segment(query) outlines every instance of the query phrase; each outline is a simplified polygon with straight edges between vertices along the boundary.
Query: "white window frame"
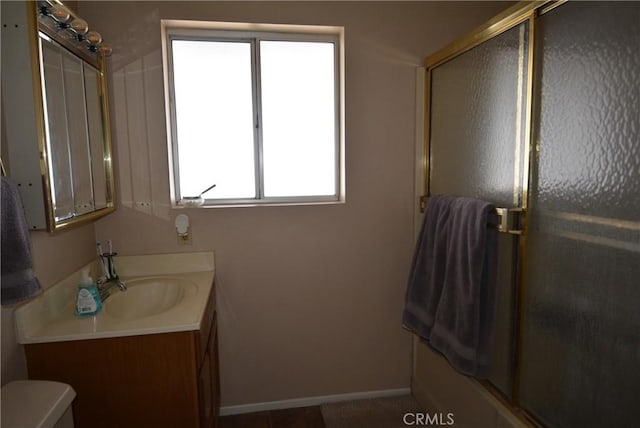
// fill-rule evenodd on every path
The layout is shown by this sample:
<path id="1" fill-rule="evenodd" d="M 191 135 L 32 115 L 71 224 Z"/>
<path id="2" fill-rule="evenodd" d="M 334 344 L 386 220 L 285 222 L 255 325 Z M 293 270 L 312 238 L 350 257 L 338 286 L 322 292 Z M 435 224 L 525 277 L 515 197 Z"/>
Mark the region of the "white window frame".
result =
<path id="1" fill-rule="evenodd" d="M 264 197 L 262 142 L 261 129 L 256 131 L 254 135 L 255 152 L 256 198 L 220 199 L 205 199 L 204 207 L 257 206 L 333 204 L 346 202 L 345 168 L 344 91 L 344 28 L 331 26 L 313 26 L 197 21 L 171 20 L 161 20 L 163 67 L 170 183 L 171 206 L 175 208 L 186 206 L 181 203 L 182 197 L 196 195 L 181 195 L 179 185 L 178 144 L 176 133 L 176 119 L 171 40 L 240 41 L 258 43 L 262 40 L 276 41 L 329 42 L 334 44 L 335 60 L 336 103 L 335 120 L 335 195 L 276 197 Z M 254 82 L 259 79 L 259 73 L 254 77 L 253 102 L 257 125 L 262 122 L 259 91 Z M 256 68 L 260 58 L 252 56 L 252 74 L 260 72 Z"/>

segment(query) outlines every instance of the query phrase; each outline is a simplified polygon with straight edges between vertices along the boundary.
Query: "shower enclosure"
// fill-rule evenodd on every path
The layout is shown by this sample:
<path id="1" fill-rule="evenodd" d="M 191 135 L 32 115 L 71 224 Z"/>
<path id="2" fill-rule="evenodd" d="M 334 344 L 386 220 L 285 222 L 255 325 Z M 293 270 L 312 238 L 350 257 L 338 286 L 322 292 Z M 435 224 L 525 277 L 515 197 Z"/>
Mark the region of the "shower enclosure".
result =
<path id="1" fill-rule="evenodd" d="M 505 12 L 480 30 L 427 58 L 425 194 L 448 194 L 481 198 L 501 207 L 522 209 L 522 233 L 500 234 L 498 297 L 491 376 L 481 384 L 526 422 L 552 427 L 637 426 L 640 420 L 640 372 L 640 252 L 640 30 L 640 2 L 523 2 Z M 418 348 L 413 377 L 424 377 L 420 354 L 430 350 Z"/>

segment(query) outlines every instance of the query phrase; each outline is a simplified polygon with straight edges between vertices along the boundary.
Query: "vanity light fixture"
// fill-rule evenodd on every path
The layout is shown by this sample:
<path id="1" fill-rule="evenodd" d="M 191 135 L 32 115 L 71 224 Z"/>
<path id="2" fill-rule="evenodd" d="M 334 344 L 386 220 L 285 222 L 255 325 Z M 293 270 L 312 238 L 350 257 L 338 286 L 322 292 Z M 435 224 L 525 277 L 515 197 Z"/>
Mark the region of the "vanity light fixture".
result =
<path id="1" fill-rule="evenodd" d="M 69 9 L 57 0 L 44 0 L 39 2 L 39 13 L 40 17 L 49 17 L 53 22 L 56 29 L 60 31 L 65 31 L 69 33 L 71 40 L 79 44 L 86 45 L 86 49 L 94 53 L 98 53 L 104 56 L 110 56 L 112 52 L 112 48 L 102 42 L 102 37 L 97 31 L 89 31 L 89 27 L 86 21 L 73 14 Z"/>

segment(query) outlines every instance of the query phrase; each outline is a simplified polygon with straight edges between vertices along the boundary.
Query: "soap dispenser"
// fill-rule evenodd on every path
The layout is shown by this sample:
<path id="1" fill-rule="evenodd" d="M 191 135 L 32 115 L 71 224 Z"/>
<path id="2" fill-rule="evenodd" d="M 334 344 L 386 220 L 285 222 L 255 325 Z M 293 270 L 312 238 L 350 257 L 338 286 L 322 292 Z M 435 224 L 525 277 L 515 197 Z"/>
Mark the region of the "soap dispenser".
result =
<path id="1" fill-rule="evenodd" d="M 75 313 L 79 316 L 88 316 L 97 314 L 102 309 L 102 304 L 99 292 L 89 273 L 88 268 L 82 272 L 82 276 L 78 288 Z"/>

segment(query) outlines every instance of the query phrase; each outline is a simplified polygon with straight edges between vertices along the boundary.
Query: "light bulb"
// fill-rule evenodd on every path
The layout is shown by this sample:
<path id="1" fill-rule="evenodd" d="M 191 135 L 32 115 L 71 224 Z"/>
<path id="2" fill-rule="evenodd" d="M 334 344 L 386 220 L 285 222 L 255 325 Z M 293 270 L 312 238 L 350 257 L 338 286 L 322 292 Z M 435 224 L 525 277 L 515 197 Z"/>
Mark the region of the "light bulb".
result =
<path id="1" fill-rule="evenodd" d="M 71 29 L 72 29 L 79 35 L 85 35 L 88 31 L 88 25 L 86 21 L 82 19 L 78 18 L 75 18 L 70 24 Z"/>
<path id="2" fill-rule="evenodd" d="M 94 46 L 100 44 L 102 40 L 101 36 L 98 32 L 94 31 L 89 31 L 86 35 L 86 39 L 89 44 Z"/>
<path id="3" fill-rule="evenodd" d="M 54 4 L 51 9 L 51 13 L 55 20 L 61 23 L 65 23 L 69 20 L 71 15 L 70 14 L 69 10 L 64 6 L 60 4 Z"/>

